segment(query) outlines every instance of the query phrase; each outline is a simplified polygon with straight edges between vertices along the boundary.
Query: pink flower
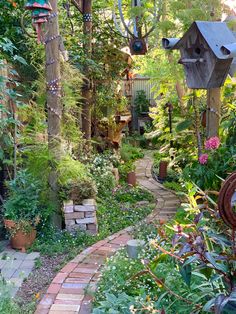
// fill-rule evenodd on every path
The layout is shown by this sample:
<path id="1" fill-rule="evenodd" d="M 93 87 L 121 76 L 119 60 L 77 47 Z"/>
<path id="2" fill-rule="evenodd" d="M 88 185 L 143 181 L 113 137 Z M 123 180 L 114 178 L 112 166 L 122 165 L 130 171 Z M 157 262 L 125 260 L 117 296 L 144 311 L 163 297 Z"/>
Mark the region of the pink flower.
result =
<path id="1" fill-rule="evenodd" d="M 199 158 L 199 163 L 203 165 L 207 163 L 208 159 L 208 154 L 201 154 Z"/>
<path id="2" fill-rule="evenodd" d="M 216 136 L 214 137 L 212 137 L 208 139 L 205 143 L 205 149 L 208 150 L 213 150 L 218 148 L 220 144 L 220 139 Z"/>

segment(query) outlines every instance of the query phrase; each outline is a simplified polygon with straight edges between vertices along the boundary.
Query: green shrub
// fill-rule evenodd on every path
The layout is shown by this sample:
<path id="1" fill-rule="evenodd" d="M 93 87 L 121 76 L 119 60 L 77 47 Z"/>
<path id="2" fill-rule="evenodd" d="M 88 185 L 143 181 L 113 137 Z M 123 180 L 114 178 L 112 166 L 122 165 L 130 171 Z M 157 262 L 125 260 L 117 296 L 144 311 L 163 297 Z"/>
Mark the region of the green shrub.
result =
<path id="1" fill-rule="evenodd" d="M 180 183 L 173 181 L 166 181 L 163 183 L 164 187 L 166 187 L 168 189 L 178 192 L 186 192 L 186 191 L 185 187 L 180 184 Z"/>
<path id="2" fill-rule="evenodd" d="M 79 161 L 74 159 L 68 155 L 62 158 L 59 162 L 57 167 L 58 177 L 59 184 L 62 186 L 76 182 L 83 179 L 84 178 L 88 175 L 88 172 L 84 164 L 83 164 Z"/>
<path id="3" fill-rule="evenodd" d="M 12 220 L 21 225 L 24 221 L 25 228 L 23 229 L 28 229 L 26 225 L 31 225 L 29 226 L 37 225 L 44 212 L 43 212 L 39 201 L 40 191 L 40 187 L 39 182 L 34 179 L 26 170 L 18 171 L 16 178 L 13 180 L 8 182 L 8 196 L 6 200 L 3 205 L 4 211 L 4 218 Z"/>
<path id="4" fill-rule="evenodd" d="M 144 156 L 144 154 L 140 148 L 129 145 L 130 144 L 123 143 L 120 150 L 120 154 L 123 161 L 127 162 L 128 161 L 133 160 L 133 161 L 137 159 L 145 157 Z"/>
<path id="5" fill-rule="evenodd" d="M 80 204 L 84 199 L 91 198 L 95 198 L 97 194 L 97 188 L 95 182 L 89 177 L 87 177 L 72 183 L 65 185 L 67 186 L 62 186 L 60 191 L 60 195 L 63 200 L 73 200 L 75 204 Z"/>
<path id="6" fill-rule="evenodd" d="M 126 182 L 128 173 L 135 170 L 135 166 L 132 160 L 131 160 L 129 161 L 128 161 L 124 163 L 120 163 L 118 167 L 119 174 L 120 176 L 120 180 Z"/>

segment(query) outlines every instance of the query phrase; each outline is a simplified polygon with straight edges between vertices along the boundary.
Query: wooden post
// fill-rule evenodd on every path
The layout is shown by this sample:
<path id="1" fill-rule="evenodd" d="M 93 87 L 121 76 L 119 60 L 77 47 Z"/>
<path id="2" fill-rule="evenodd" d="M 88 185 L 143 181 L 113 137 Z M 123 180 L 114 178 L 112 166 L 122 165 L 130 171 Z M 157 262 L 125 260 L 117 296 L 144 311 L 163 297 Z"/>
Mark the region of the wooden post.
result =
<path id="1" fill-rule="evenodd" d="M 45 38 L 46 56 L 46 73 L 47 95 L 48 124 L 48 146 L 50 152 L 56 161 L 60 159 L 61 155 L 61 117 L 62 113 L 61 98 L 61 89 L 60 66 L 60 53 L 59 48 L 60 40 L 58 16 L 57 0 L 49 0 L 52 7 L 52 11 L 47 24 L 47 29 Z M 59 189 L 57 179 L 58 179 L 56 169 L 53 169 L 49 175 L 50 194 L 51 200 L 55 206 L 55 211 L 52 218 L 52 221 L 55 227 L 61 228 L 62 221 L 60 204 L 58 195 Z"/>
<path id="2" fill-rule="evenodd" d="M 82 130 L 85 139 L 90 140 L 91 138 L 91 106 L 92 98 L 91 83 L 91 79 L 89 76 L 89 65 L 85 64 L 83 72 L 86 77 L 84 81 L 82 92 L 83 101 L 82 114 Z M 83 43 L 84 54 L 86 55 L 87 59 L 91 59 L 92 53 L 92 0 L 83 0 L 83 21 L 84 45 Z"/>
<path id="3" fill-rule="evenodd" d="M 220 88 L 213 88 L 207 90 L 207 117 L 206 132 L 207 138 L 209 138 L 213 136 L 218 136 L 219 130 L 220 119 L 221 105 L 221 92 Z"/>

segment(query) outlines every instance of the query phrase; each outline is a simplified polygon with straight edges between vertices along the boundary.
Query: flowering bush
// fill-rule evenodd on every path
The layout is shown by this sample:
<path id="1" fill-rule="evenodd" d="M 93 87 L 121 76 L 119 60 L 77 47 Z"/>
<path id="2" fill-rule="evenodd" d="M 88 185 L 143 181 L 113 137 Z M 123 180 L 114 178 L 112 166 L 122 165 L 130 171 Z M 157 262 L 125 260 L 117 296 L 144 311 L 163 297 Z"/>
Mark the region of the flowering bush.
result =
<path id="1" fill-rule="evenodd" d="M 201 164 L 203 165 L 207 163 L 208 159 L 208 154 L 201 154 L 199 158 L 200 165 Z"/>
<path id="2" fill-rule="evenodd" d="M 97 156 L 95 156 L 95 157 L 89 165 L 89 171 L 97 185 L 98 195 L 99 196 L 105 195 L 115 187 L 115 179 L 112 171 L 113 169 L 113 165 L 109 158 L 107 156 L 99 155 Z"/>
<path id="3" fill-rule="evenodd" d="M 211 150 L 213 151 L 219 148 L 220 144 L 220 139 L 216 136 L 214 137 L 212 137 L 207 140 L 206 139 L 205 145 L 205 149 L 207 150 Z M 203 165 L 207 164 L 209 155 L 205 153 L 203 154 L 201 154 L 199 158 L 199 163 Z"/>
<path id="4" fill-rule="evenodd" d="M 205 149 L 208 150 L 213 150 L 217 149 L 220 145 L 220 139 L 216 136 L 214 137 L 212 137 L 208 139 L 205 143 Z"/>
<path id="5" fill-rule="evenodd" d="M 225 144 L 220 144 L 220 139 L 216 136 L 208 139 L 205 143 L 205 148 L 208 152 L 204 152 L 199 156 L 198 161 L 195 160 L 189 163 L 183 170 L 183 177 L 185 181 L 192 181 L 196 183 L 202 190 L 211 189 L 219 190 L 221 182 L 220 178 L 224 178 L 230 173 L 236 169 L 236 151 L 235 146 L 228 146 Z"/>

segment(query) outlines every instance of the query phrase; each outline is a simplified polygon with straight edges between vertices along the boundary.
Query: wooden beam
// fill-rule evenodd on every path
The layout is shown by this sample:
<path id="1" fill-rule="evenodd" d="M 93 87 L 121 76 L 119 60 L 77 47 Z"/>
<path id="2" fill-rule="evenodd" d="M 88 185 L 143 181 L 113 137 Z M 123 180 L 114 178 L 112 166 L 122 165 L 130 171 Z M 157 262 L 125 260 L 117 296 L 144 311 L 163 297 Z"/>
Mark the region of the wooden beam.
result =
<path id="1" fill-rule="evenodd" d="M 73 5 L 79 10 L 82 15 L 84 11 L 83 6 L 83 0 L 71 0 Z"/>
<path id="2" fill-rule="evenodd" d="M 213 136 L 218 136 L 219 132 L 220 117 L 221 107 L 221 90 L 222 89 L 218 88 L 207 89 L 207 119 L 206 132 L 207 138 L 209 138 Z"/>

